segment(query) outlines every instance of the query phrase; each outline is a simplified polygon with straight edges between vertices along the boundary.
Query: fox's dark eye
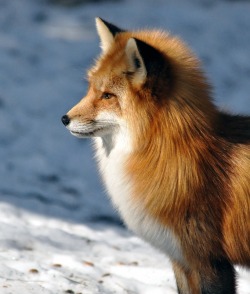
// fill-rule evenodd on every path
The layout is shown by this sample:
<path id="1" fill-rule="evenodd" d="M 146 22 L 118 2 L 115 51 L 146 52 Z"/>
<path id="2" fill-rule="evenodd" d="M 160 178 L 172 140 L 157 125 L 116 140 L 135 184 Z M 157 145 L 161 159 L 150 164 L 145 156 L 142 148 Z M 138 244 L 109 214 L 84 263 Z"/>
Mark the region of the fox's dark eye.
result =
<path id="1" fill-rule="evenodd" d="M 110 98 L 114 97 L 114 94 L 106 92 L 104 92 L 101 97 L 103 99 L 110 99 Z"/>

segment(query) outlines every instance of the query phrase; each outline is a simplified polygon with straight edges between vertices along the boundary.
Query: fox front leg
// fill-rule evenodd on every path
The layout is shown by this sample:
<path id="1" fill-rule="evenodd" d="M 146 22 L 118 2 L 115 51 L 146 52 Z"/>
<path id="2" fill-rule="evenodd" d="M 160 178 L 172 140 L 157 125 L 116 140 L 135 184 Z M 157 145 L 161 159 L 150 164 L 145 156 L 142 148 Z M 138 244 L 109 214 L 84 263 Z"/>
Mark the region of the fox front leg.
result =
<path id="1" fill-rule="evenodd" d="M 183 266 L 177 263 L 174 262 L 172 263 L 176 281 L 177 286 L 178 294 L 201 294 L 200 288 L 199 277 L 196 273 L 196 272 L 188 270 Z"/>
<path id="2" fill-rule="evenodd" d="M 173 268 L 175 275 L 177 285 L 178 293 L 181 294 L 236 294 L 236 289 L 235 272 L 234 268 L 232 264 L 226 260 L 217 260 L 212 262 L 207 268 L 207 266 L 200 270 L 201 271 L 188 270 L 183 266 L 177 263 L 173 263 Z"/>

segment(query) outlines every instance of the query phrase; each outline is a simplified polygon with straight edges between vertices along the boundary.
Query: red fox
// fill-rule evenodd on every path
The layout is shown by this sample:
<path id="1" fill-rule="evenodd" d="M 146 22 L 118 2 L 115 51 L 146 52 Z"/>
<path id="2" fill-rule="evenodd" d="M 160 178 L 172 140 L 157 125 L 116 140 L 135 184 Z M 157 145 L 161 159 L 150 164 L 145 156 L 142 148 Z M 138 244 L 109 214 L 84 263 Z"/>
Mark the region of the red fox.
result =
<path id="1" fill-rule="evenodd" d="M 161 31 L 125 31 L 97 17 L 96 24 L 101 43 L 102 53 L 95 65 L 88 73 L 89 87 L 87 96 L 62 117 L 62 121 L 72 134 L 80 138 L 94 137 L 96 153 L 101 174 L 112 201 L 128 228 L 170 257 L 176 278 L 178 294 L 236 294 L 236 274 L 233 264 L 250 267 L 250 116 L 233 115 L 220 111 L 212 102 L 211 88 L 201 68 L 199 61 L 181 40 Z"/>

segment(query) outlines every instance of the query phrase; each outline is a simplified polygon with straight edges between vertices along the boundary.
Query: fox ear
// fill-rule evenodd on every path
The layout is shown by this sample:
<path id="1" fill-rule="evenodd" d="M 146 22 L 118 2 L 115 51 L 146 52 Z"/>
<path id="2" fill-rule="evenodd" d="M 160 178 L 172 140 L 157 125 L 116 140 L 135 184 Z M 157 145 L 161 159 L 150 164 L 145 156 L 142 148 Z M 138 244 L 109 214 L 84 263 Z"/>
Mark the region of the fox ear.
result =
<path id="1" fill-rule="evenodd" d="M 101 19 L 102 18 L 97 17 L 96 20 L 96 26 L 98 34 L 100 38 L 101 43 L 100 44 L 101 47 L 103 52 L 106 52 L 111 46 L 114 41 L 114 38 L 116 34 L 121 32 L 124 31 L 120 29 L 114 25 Z"/>
<path id="2" fill-rule="evenodd" d="M 133 82 L 138 85 L 142 85 L 145 81 L 147 76 L 147 72 L 143 59 L 141 55 L 137 43 L 138 45 L 138 41 L 134 38 L 130 38 L 127 42 L 125 51 L 128 59 L 129 69 L 128 67 L 128 72 L 133 75 Z"/>
<path id="3" fill-rule="evenodd" d="M 159 75 L 159 73 L 165 70 L 166 65 L 166 61 L 162 54 L 157 50 L 151 46 L 144 42 L 135 38 L 130 38 L 127 43 L 126 48 L 126 53 L 128 58 L 129 66 L 129 72 L 133 75 L 134 83 L 141 85 L 146 82 L 146 79 L 150 77 L 154 78 L 154 77 Z"/>

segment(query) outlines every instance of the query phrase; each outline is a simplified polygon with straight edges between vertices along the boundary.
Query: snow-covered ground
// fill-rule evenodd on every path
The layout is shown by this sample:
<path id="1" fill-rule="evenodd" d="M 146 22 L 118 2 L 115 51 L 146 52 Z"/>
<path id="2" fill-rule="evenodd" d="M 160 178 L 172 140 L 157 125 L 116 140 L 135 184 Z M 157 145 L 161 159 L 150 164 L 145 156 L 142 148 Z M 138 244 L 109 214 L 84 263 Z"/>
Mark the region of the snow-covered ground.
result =
<path id="1" fill-rule="evenodd" d="M 47 0 L 0 0 L 0 180 L 0 293 L 54 294 L 61 293 L 150 293 L 176 293 L 174 277 L 168 259 L 126 230 L 111 207 L 101 185 L 92 155 L 89 141 L 79 140 L 71 136 L 61 124 L 60 117 L 84 95 L 86 84 L 83 77 L 99 50 L 93 17 L 99 16 L 125 28 L 159 27 L 167 29 L 183 38 L 201 58 L 208 76 L 215 87 L 216 103 L 222 107 L 237 112 L 250 113 L 250 1 L 186 0 L 127 0 L 85 5 L 69 8 L 48 4 Z M 250 294 L 250 271 L 239 270 L 239 294 Z"/>

